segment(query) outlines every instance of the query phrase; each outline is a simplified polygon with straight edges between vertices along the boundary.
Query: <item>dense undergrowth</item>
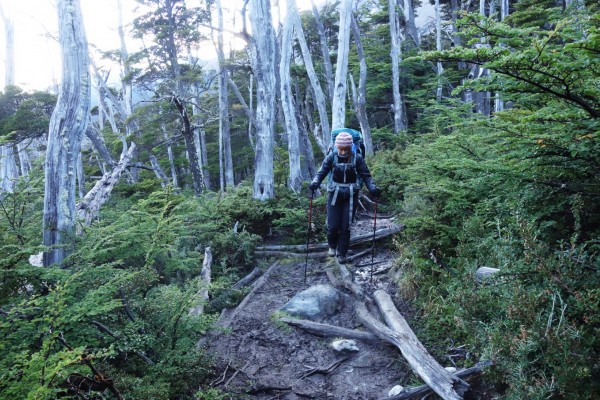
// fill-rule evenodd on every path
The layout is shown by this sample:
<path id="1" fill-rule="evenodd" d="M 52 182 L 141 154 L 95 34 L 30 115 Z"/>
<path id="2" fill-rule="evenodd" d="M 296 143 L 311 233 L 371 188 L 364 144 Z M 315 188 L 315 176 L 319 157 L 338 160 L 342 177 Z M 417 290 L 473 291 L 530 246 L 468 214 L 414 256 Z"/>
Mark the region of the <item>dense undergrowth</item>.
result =
<path id="1" fill-rule="evenodd" d="M 442 102 L 412 105 L 418 116 L 414 130 L 397 137 L 384 128 L 373 130 L 377 156 L 367 161 L 384 192 L 383 203 L 407 227 L 395 242 L 402 274 L 399 291 L 416 308 L 415 330 L 440 361 L 450 357 L 458 366 L 469 366 L 484 358 L 495 361 L 485 379 L 498 399 L 587 399 L 600 397 L 600 125 L 598 121 L 598 16 L 590 4 L 585 14 L 565 18 L 558 9 L 546 6 L 542 24 L 524 0 L 506 24 L 467 16 L 462 26 L 466 39 L 479 40 L 484 29 L 490 46 L 473 49 L 460 48 L 426 55 L 427 60 L 462 61 L 485 64 L 493 73 L 469 84 L 471 90 L 499 92 L 508 107 L 490 118 L 472 113 L 471 105 L 457 100 L 463 86 Z M 206 193 L 197 199 L 189 193 L 163 189 L 149 178 L 136 184 L 121 183 L 97 222 L 73 239 L 74 249 L 64 269 L 31 267 L 28 257 L 41 251 L 40 240 L 43 183 L 34 177 L 0 199 L 0 398 L 48 399 L 76 395 L 75 388 L 100 398 L 114 397 L 116 391 L 131 399 L 166 398 L 223 398 L 206 387 L 211 362 L 196 345 L 222 305 L 232 305 L 244 294 L 230 292 L 229 287 L 258 264 L 253 251 L 260 241 L 305 243 L 309 200 L 278 186 L 276 199 L 264 202 L 252 201 L 252 188 L 245 183 L 225 194 Z M 198 302 L 199 273 L 207 246 L 214 252 L 211 297 L 220 301 L 200 317 L 191 317 L 187 311 Z M 323 240 L 324 196 L 314 199 L 315 240 Z M 495 277 L 477 282 L 473 273 L 482 266 L 500 269 Z M 422 98 L 435 98 L 433 91 Z"/>
<path id="2" fill-rule="evenodd" d="M 254 249 L 264 236 L 287 235 L 299 236 L 298 228 L 305 233 L 308 199 L 296 197 L 281 187 L 278 199 L 263 203 L 251 200 L 251 187 L 242 186 L 224 196 L 212 193 L 197 198 L 188 193 L 176 193 L 170 188 L 156 190 L 152 185 L 120 186 L 98 221 L 74 239 L 74 250 L 63 269 L 33 267 L 28 262 L 29 255 L 40 251 L 41 182 L 30 180 L 2 199 L 1 277 L 0 391 L 2 398 L 55 398 L 59 396 L 74 396 L 79 392 L 115 394 L 113 388 L 128 398 L 191 398 L 204 384 L 210 369 L 210 360 L 195 346 L 223 306 L 234 306 L 244 292 L 229 289 L 232 284 L 255 267 Z M 201 285 L 198 277 L 206 246 L 213 252 L 211 295 L 221 303 L 207 306 L 209 312 L 199 317 L 189 316 L 189 309 L 199 302 L 197 293 Z M 92 373 L 103 375 L 94 382 L 87 377 Z M 200 398 L 212 398 L 209 390 Z"/>

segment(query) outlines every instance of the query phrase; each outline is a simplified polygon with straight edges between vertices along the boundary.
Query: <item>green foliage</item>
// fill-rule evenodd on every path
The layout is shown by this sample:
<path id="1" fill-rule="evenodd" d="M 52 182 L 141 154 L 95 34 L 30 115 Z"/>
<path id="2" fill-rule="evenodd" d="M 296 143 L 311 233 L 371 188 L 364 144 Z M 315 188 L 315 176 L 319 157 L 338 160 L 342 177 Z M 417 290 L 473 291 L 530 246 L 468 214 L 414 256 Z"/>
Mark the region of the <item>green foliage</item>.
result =
<path id="1" fill-rule="evenodd" d="M 29 93 L 22 91 L 18 86 L 7 86 L 4 92 L 0 92 L 0 143 L 7 141 L 20 142 L 26 139 L 31 138 L 39 137 L 46 133 L 48 129 L 50 117 L 56 101 L 55 96 L 49 93 L 37 91 Z"/>
<path id="2" fill-rule="evenodd" d="M 499 91 L 510 107 L 490 118 L 478 116 L 455 100 L 431 105 L 422 113 L 423 134 L 410 140 L 403 151 L 390 151 L 376 158 L 392 167 L 381 168 L 382 178 L 395 198 L 401 198 L 401 220 L 407 227 L 398 243 L 404 269 L 402 291 L 417 304 L 419 336 L 440 355 L 448 354 L 458 341 L 469 349 L 462 362 L 467 366 L 484 357 L 496 361 L 491 377 L 500 396 L 507 398 L 596 398 L 600 392 L 597 380 L 600 319 L 598 310 L 600 198 L 598 175 L 599 158 L 597 68 L 593 66 L 597 51 L 597 15 L 560 14 L 556 9 L 547 9 L 548 25 L 531 20 L 535 5 L 519 1 L 521 9 L 511 16 L 512 26 L 470 15 L 462 23 L 465 34 L 475 42 L 485 33 L 490 46 L 477 49 L 457 48 L 440 53 L 428 53 L 427 60 L 468 61 L 492 70 L 491 76 L 468 83 L 475 90 Z M 475 271 L 480 265 L 500 269 L 500 274 L 481 283 L 474 279 Z M 465 87 L 454 90 L 457 96 Z"/>

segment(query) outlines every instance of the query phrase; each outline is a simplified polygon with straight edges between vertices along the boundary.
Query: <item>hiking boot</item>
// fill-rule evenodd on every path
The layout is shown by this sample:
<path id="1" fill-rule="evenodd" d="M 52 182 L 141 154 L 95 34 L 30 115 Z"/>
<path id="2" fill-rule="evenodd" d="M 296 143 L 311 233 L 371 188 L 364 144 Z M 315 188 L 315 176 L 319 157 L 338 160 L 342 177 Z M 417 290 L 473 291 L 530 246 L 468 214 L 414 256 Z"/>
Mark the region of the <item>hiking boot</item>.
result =
<path id="1" fill-rule="evenodd" d="M 332 257 L 336 255 L 336 249 L 332 248 L 329 248 L 328 252 L 328 256 Z"/>
<path id="2" fill-rule="evenodd" d="M 338 255 L 337 259 L 338 263 L 343 264 L 347 264 L 349 262 L 348 258 L 344 255 Z"/>

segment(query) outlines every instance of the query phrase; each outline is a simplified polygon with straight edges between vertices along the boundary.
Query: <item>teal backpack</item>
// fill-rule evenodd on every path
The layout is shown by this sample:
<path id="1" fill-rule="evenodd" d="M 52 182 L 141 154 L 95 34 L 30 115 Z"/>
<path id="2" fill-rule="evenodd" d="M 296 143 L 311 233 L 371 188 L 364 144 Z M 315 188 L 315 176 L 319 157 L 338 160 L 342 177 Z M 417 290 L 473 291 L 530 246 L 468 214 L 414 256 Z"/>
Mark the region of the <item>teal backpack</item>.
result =
<path id="1" fill-rule="evenodd" d="M 337 137 L 339 133 L 343 132 L 347 132 L 352 136 L 353 142 L 353 146 L 352 150 L 353 154 L 359 153 L 364 157 L 365 153 L 365 149 L 363 139 L 361 132 L 350 128 L 339 128 L 332 131 L 331 136 L 331 142 L 329 147 L 329 151 L 333 151 L 335 148 L 334 144 Z"/>

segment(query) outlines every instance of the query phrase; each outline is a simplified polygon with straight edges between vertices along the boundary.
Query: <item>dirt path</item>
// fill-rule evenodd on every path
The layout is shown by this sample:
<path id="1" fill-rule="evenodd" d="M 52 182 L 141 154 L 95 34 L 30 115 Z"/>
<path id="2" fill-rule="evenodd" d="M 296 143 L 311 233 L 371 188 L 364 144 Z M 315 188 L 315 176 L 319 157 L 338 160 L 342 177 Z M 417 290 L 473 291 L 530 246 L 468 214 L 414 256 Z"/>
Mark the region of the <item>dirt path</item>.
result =
<path id="1" fill-rule="evenodd" d="M 297 293 L 313 285 L 328 283 L 324 270 L 333 260 L 329 259 L 320 262 L 309 259 L 306 284 L 304 280 L 305 262 L 279 263 L 272 271 L 268 280 L 236 314 L 225 329 L 215 333 L 208 338 L 207 351 L 214 356 L 217 365 L 213 386 L 230 393 L 234 399 L 333 399 L 337 400 L 354 399 L 378 399 L 386 396 L 391 388 L 400 382 L 405 382 L 410 369 L 396 350 L 382 343 L 366 343 L 358 341 L 359 352 L 340 353 L 331 348 L 330 344 L 334 339 L 317 337 L 278 321 L 274 313 Z M 370 282 L 371 254 L 354 261 L 358 282 L 368 294 L 381 286 L 393 294 L 393 288 L 378 274 Z M 353 312 L 352 302 L 347 299 L 336 314 L 316 321 L 353 329 L 362 329 Z M 390 267 L 394 259 L 390 253 L 380 253 L 374 258 L 376 269 L 383 270 Z M 372 230 L 372 221 L 367 220 L 356 223 L 353 227 L 353 235 L 369 226 Z M 385 227 L 386 221 L 382 220 L 377 227 Z"/>

